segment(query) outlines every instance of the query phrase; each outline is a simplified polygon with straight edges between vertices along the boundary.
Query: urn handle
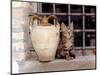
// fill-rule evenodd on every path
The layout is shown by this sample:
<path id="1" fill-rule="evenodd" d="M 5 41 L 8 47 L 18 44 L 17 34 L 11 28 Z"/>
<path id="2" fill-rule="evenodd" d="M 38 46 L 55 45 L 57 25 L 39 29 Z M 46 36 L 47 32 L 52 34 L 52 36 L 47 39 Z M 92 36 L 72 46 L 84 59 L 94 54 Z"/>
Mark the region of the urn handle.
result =
<path id="1" fill-rule="evenodd" d="M 37 15 L 32 15 L 34 16 L 31 16 L 29 24 L 29 28 L 31 32 L 33 29 L 33 24 L 35 19 L 41 20 L 40 19 Z"/>
<path id="2" fill-rule="evenodd" d="M 51 16 L 48 16 L 48 20 L 51 19 L 55 19 L 56 21 L 55 27 L 56 26 L 59 31 L 60 29 L 60 24 L 59 24 L 57 16 L 53 15 L 49 15 Z"/>
<path id="3" fill-rule="evenodd" d="M 48 20 L 51 19 L 55 19 L 57 22 L 58 20 L 57 16 L 53 15 L 49 15 L 51 16 L 48 16 Z"/>
<path id="4" fill-rule="evenodd" d="M 51 15 L 47 17 L 48 16 L 40 16 L 40 17 L 36 15 L 32 15 L 34 16 L 31 16 L 30 23 L 30 30 L 32 30 L 32 26 L 35 19 L 41 20 L 40 21 L 40 25 L 45 26 L 47 26 L 51 24 L 47 22 L 49 21 L 47 20 L 51 19 L 55 19 L 57 22 L 58 23 L 54 25 L 59 28 L 60 26 L 58 20 L 58 19 L 55 15 Z M 59 25 L 59 26 L 58 27 L 58 25 Z"/>

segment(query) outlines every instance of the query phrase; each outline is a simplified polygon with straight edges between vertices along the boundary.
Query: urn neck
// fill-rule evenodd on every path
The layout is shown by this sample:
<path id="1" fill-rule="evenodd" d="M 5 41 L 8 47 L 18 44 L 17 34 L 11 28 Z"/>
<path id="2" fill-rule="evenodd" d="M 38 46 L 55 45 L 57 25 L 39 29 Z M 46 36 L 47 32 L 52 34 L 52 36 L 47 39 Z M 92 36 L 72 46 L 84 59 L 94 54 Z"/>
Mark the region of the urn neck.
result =
<path id="1" fill-rule="evenodd" d="M 50 25 L 48 22 L 48 17 L 47 16 L 43 16 L 40 21 L 40 23 L 42 26 L 46 26 Z"/>

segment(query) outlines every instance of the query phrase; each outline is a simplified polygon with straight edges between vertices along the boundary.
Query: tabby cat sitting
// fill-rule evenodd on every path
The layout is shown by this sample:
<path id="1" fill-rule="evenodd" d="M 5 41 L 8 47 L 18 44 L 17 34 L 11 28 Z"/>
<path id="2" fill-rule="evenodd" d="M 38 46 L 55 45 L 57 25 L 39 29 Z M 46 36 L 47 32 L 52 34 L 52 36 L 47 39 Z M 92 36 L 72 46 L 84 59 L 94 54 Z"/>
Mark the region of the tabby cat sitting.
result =
<path id="1" fill-rule="evenodd" d="M 62 58 L 70 60 L 70 59 L 75 58 L 75 56 L 71 51 L 73 50 L 74 42 L 73 28 L 73 23 L 72 23 L 68 26 L 66 26 L 63 22 L 61 25 L 61 32 L 60 36 L 61 34 L 60 42 L 58 46 L 57 54 L 56 57 L 58 58 Z"/>

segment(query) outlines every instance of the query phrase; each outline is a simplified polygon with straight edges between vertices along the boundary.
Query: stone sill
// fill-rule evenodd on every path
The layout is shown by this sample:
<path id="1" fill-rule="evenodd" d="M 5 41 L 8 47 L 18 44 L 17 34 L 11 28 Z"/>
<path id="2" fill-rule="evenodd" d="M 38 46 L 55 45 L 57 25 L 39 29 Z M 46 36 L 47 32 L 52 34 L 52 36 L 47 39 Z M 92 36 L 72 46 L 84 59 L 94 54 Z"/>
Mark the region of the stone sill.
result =
<path id="1" fill-rule="evenodd" d="M 82 56 L 83 54 L 87 56 L 89 55 L 93 55 L 93 50 L 89 49 L 83 50 L 79 49 L 77 50 L 73 50 L 73 54 L 75 54 L 75 56 Z M 34 57 L 35 55 L 36 57 L 36 54 L 34 50 L 31 50 L 31 51 Z"/>
<path id="2" fill-rule="evenodd" d="M 95 56 L 93 55 L 89 55 L 91 56 L 77 56 L 76 59 L 70 60 L 61 59 L 57 59 L 51 62 L 46 63 L 42 63 L 37 60 L 31 60 L 25 61 L 19 64 L 19 68 L 17 72 L 12 71 L 14 72 L 12 73 L 23 73 L 36 72 L 40 72 L 55 71 L 60 71 L 67 70 L 65 71 L 69 70 L 73 70 L 86 69 L 95 69 L 96 68 L 95 63 Z"/>

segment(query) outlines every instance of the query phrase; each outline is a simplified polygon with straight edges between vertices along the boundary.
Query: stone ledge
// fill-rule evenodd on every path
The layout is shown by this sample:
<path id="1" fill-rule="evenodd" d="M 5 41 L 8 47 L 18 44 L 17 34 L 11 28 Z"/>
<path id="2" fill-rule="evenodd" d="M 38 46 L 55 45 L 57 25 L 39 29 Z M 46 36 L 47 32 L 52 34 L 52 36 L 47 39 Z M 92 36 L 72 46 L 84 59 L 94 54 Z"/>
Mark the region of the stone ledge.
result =
<path id="1" fill-rule="evenodd" d="M 46 63 L 42 63 L 37 60 L 32 60 L 24 61 L 24 62 L 19 64 L 19 69 L 18 73 L 25 73 L 29 72 L 27 73 L 32 72 L 40 72 L 55 71 L 67 70 L 71 70 L 86 69 L 95 69 L 95 56 L 93 55 L 91 56 L 82 56 L 76 57 L 76 59 L 71 60 L 57 59 L 51 62 Z"/>

